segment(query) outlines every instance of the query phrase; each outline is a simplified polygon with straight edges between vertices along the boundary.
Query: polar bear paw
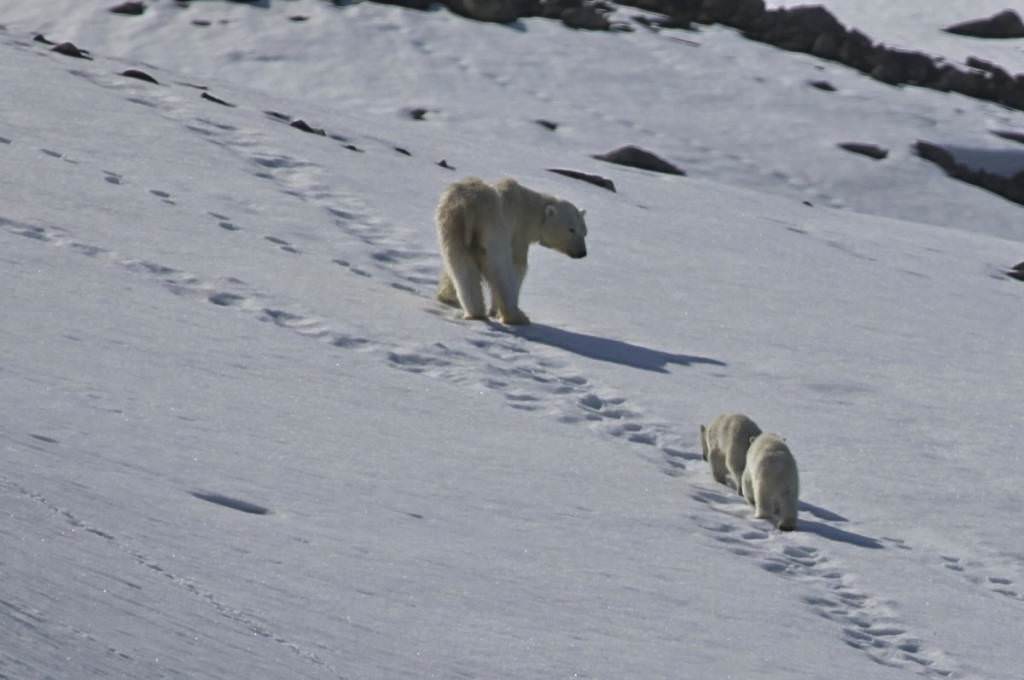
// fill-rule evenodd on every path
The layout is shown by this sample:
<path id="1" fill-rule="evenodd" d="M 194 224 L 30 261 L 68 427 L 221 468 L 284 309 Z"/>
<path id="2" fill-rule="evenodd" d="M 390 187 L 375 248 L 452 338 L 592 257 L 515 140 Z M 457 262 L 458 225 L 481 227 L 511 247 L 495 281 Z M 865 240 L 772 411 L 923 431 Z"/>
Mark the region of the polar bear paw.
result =
<path id="1" fill-rule="evenodd" d="M 501 315 L 500 319 L 503 324 L 510 325 L 525 325 L 530 324 L 530 320 L 525 313 L 520 310 L 514 310 Z"/>

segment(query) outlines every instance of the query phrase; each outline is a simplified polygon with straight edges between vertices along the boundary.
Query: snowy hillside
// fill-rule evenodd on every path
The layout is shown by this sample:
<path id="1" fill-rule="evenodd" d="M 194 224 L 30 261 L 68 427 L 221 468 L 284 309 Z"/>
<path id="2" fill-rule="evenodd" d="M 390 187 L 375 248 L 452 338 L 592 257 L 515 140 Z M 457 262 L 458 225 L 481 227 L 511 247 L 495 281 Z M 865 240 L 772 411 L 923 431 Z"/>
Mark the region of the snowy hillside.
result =
<path id="1" fill-rule="evenodd" d="M 987 129 L 1022 128 L 1021 113 L 947 93 L 888 87 L 839 66 L 748 41 L 730 30 L 582 33 L 540 18 L 509 27 L 367 3 L 344 7 L 308 0 L 253 7 L 221 2 L 152 2 L 143 16 L 120 17 L 93 3 L 0 1 L 0 285 L 4 322 L 0 327 L 0 439 L 0 677 L 409 678 L 1019 678 L 1024 578 L 1020 399 L 1024 287 L 1002 273 L 1024 258 L 1022 207 L 947 177 L 909 150 L 918 138 L 973 147 L 1002 143 Z M 589 257 L 578 262 L 543 249 L 533 253 L 521 303 L 535 323 L 522 329 L 465 321 L 432 300 L 439 264 L 431 216 L 440 191 L 461 176 L 511 177 L 587 208 Z M 754 518 L 742 498 L 712 480 L 697 443 L 698 427 L 723 411 L 742 411 L 786 437 L 800 465 L 802 501 L 798 532 L 782 534 Z M 688 171 L 680 178 L 617 166 L 590 157 L 625 143 L 650 148 Z M 880 163 L 836 148 L 845 140 L 886 144 L 892 153 Z M 546 171 L 557 166 L 613 179 L 616 193 Z M 34 35 L 91 50 L 91 61 L 60 55 Z M 830 79 L 837 93 L 806 86 L 812 78 Z M 117 74 L 141 69 L 159 85 Z"/>

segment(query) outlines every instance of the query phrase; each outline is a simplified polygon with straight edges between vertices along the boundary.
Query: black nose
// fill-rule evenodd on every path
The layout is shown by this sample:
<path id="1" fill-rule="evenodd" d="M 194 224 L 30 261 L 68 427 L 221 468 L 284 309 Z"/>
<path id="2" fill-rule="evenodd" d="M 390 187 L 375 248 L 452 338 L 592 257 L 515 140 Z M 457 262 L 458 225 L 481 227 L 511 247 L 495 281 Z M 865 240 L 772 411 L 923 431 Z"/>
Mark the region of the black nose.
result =
<path id="1" fill-rule="evenodd" d="M 586 249 L 572 254 L 573 259 L 580 259 L 586 257 L 587 253 Z"/>

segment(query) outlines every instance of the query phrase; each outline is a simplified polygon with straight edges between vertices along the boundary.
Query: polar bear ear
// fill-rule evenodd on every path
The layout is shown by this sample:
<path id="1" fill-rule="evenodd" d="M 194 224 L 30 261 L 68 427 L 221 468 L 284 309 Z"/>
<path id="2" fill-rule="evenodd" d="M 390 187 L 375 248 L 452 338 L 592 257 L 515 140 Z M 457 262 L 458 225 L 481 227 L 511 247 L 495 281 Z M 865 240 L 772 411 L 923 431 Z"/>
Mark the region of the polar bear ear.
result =
<path id="1" fill-rule="evenodd" d="M 544 216 L 544 220 L 546 221 L 554 217 L 556 213 L 556 208 L 554 204 L 549 204 L 545 206 Z"/>
<path id="2" fill-rule="evenodd" d="M 583 209 L 579 211 L 579 213 L 581 218 L 585 216 L 586 212 L 586 209 Z"/>

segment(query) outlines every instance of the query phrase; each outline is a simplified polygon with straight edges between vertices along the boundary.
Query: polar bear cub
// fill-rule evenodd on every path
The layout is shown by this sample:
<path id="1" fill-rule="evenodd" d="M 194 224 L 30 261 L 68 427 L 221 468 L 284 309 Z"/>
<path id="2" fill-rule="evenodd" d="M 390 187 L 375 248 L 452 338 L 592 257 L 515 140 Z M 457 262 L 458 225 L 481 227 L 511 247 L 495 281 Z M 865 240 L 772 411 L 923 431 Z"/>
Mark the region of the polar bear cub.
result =
<path id="1" fill-rule="evenodd" d="M 444 264 L 437 295 L 440 302 L 463 307 L 465 319 L 486 319 L 486 314 L 481 279 L 486 281 L 491 293 L 491 313 L 507 324 L 528 324 L 530 319 L 519 309 L 519 294 L 527 269 L 528 247 L 535 242 L 577 259 L 587 255 L 585 239 L 587 231 L 583 212 L 567 201 L 534 191 L 507 177 L 491 185 L 472 177 L 453 183 L 442 193 L 436 212 L 436 222 L 441 253 Z"/>
<path id="2" fill-rule="evenodd" d="M 741 481 L 748 455 L 748 448 L 753 437 L 761 434 L 761 429 L 748 417 L 742 414 L 722 414 L 715 418 L 709 426 L 700 425 L 701 442 L 704 460 L 710 463 L 714 479 L 720 483 L 727 484 L 731 481 L 735 489 L 742 495 L 743 491 Z"/>
<path id="3" fill-rule="evenodd" d="M 755 507 L 755 518 L 770 519 L 780 530 L 791 531 L 796 527 L 799 486 L 799 480 L 796 462 L 784 440 L 776 434 L 764 433 L 752 439 L 747 454 L 746 466 L 742 478 L 742 488 L 747 501 Z"/>

